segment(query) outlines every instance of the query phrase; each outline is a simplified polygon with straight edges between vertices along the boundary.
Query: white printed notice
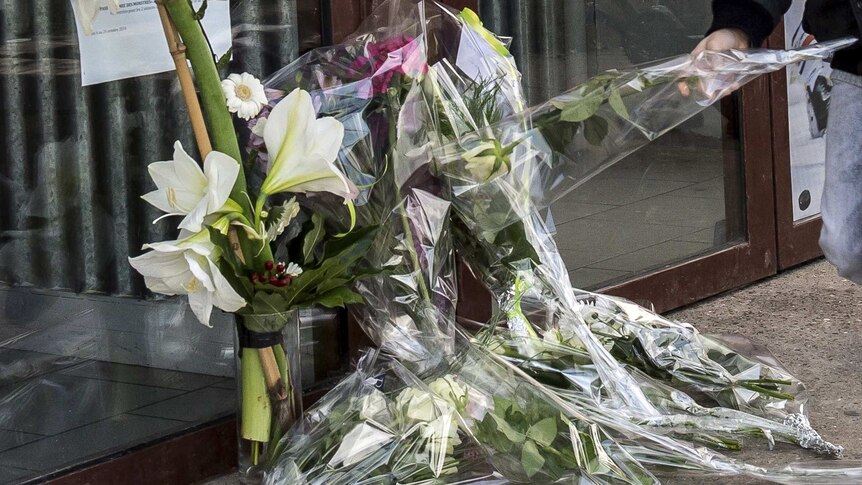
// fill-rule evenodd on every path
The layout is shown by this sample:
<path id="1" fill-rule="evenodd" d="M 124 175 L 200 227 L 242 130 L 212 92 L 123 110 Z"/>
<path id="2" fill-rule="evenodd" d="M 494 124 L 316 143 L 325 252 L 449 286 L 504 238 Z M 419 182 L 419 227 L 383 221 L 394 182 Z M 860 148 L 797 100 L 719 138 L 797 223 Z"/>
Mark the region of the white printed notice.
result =
<path id="1" fill-rule="evenodd" d="M 156 4 L 153 0 L 70 0 L 75 13 L 79 43 L 82 85 L 86 86 L 100 83 L 170 71 L 175 67 L 170 54 Z M 227 52 L 231 45 L 230 9 L 228 0 L 209 0 L 202 23 L 215 53 L 219 56 Z M 203 0 L 193 0 L 193 6 L 199 8 Z"/>

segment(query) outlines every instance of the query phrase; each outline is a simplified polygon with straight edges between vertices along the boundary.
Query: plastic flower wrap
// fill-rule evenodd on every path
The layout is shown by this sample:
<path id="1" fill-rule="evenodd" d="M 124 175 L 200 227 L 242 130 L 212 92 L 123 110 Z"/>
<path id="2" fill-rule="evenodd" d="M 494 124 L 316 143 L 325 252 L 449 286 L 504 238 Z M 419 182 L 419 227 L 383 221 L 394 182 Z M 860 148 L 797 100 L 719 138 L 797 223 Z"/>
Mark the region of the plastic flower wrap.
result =
<path id="1" fill-rule="evenodd" d="M 826 470 L 795 467 L 772 471 L 728 459 L 718 450 L 739 449 L 742 435 L 769 445 L 781 440 L 836 456 L 841 450 L 825 441 L 806 424 L 801 384 L 773 362 L 740 354 L 721 342 L 701 336 L 689 325 L 671 322 L 625 301 L 574 290 L 552 238 L 537 212 L 603 169 L 699 112 L 734 86 L 794 61 L 825 56 L 838 44 L 823 44 L 802 50 L 707 53 L 694 60 L 685 57 L 634 70 L 604 74 L 538 107 L 527 109 L 516 66 L 502 42 L 485 29 L 472 11 L 457 12 L 432 1 L 394 0 L 382 2 L 358 31 L 341 44 L 312 51 L 263 82 L 274 99 L 299 89 L 307 91 L 318 120 L 331 119 L 343 126 L 342 144 L 331 166 L 346 177 L 356 190 L 348 221 L 342 197 L 302 195 L 303 203 L 342 228 L 379 227 L 360 264 L 380 271 L 352 285 L 364 303 L 352 308 L 360 325 L 380 348 L 366 357 L 357 371 L 316 404 L 280 442 L 267 464 L 267 483 L 659 483 L 659 472 L 686 470 L 706 474 L 742 475 L 790 483 L 859 479 L 861 469 Z M 469 334 L 454 317 L 458 294 L 454 268 L 456 251 L 480 275 L 494 296 L 497 310 L 491 322 L 478 322 Z M 274 110 L 266 107 L 248 128 L 264 141 L 249 144 L 247 153 L 256 167 L 275 167 L 281 150 L 265 142 Z M 680 80 L 697 87 L 695 96 L 682 98 L 675 87 Z M 296 152 L 313 156 L 324 135 L 320 134 Z"/>

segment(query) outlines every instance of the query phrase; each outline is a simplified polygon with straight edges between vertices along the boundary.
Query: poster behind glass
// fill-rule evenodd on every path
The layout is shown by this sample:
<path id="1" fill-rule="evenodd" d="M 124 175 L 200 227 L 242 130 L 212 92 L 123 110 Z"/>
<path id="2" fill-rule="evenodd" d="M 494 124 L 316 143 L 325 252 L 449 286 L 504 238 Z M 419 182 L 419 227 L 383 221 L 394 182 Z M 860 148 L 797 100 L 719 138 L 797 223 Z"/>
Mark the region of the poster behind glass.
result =
<path id="1" fill-rule="evenodd" d="M 793 200 L 793 220 L 797 222 L 819 214 L 825 174 L 825 138 L 829 101 L 832 84 L 830 79 L 831 69 L 828 64 L 820 61 L 812 61 L 789 66 L 787 70 L 787 90 L 792 194 Z M 816 42 L 814 38 L 802 29 L 802 20 L 805 0 L 794 0 L 792 7 L 785 16 L 785 36 L 787 48 L 798 47 Z"/>

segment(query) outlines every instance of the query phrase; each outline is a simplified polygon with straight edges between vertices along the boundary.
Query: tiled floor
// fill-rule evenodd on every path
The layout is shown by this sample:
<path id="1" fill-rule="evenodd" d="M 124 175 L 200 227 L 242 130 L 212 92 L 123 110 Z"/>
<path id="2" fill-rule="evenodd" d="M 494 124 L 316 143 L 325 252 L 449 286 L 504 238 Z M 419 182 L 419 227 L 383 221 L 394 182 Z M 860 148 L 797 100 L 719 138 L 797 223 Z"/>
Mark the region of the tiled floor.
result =
<path id="1" fill-rule="evenodd" d="M 76 359 L 20 350 L 0 349 L 0 484 L 23 482 L 120 451 L 129 447 L 169 435 L 190 427 L 228 415 L 235 410 L 235 392 L 232 379 L 206 375 L 121 364 Z"/>
<path id="2" fill-rule="evenodd" d="M 742 214 L 726 214 L 725 183 L 742 183 L 738 180 L 725 180 L 724 169 L 725 157 L 734 155 L 732 146 L 716 137 L 706 136 L 702 133 L 717 133 L 717 112 L 708 112 L 699 124 L 663 138 L 606 170 L 576 189 L 553 205 L 552 212 L 556 230 L 556 241 L 575 287 L 594 289 L 699 255 L 728 243 L 725 234 L 727 219 L 738 225 Z"/>

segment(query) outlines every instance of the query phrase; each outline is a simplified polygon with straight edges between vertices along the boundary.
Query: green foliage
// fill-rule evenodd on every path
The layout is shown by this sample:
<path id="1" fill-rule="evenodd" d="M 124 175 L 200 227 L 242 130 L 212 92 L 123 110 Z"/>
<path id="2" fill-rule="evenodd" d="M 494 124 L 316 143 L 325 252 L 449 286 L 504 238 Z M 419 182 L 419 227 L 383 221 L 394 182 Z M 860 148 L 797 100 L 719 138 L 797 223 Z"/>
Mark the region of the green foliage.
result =
<path id="1" fill-rule="evenodd" d="M 195 12 L 195 18 L 200 21 L 204 18 L 208 5 L 208 0 L 203 0 L 200 8 L 196 11 Z M 189 5 L 193 8 L 193 4 L 191 0 L 189 0 Z"/>
<path id="2" fill-rule="evenodd" d="M 522 449 L 521 463 L 528 477 L 532 478 L 544 466 L 545 462 L 544 458 L 533 441 L 527 441 Z"/>
<path id="3" fill-rule="evenodd" d="M 516 402 L 500 397 L 494 397 L 494 410 L 488 412 L 482 421 L 477 424 L 478 439 L 500 452 L 509 453 L 519 457 L 521 466 L 528 479 L 532 479 L 540 473 L 543 480 L 554 480 L 581 468 L 574 451 L 578 444 L 572 442 L 567 432 L 560 433 L 560 429 L 568 431 L 571 423 L 557 412 L 555 408 L 540 399 L 531 399 L 525 407 Z M 585 433 L 578 433 L 579 445 L 589 448 L 595 446 L 590 436 Z M 598 454 L 594 449 L 593 454 Z"/>
<path id="4" fill-rule="evenodd" d="M 312 229 L 305 235 L 302 252 L 304 264 L 308 264 L 312 262 L 314 255 L 314 250 L 325 235 L 325 219 L 320 213 L 314 213 L 312 216 Z"/>
<path id="5" fill-rule="evenodd" d="M 231 47 L 217 60 L 216 64 L 217 68 L 220 72 L 224 72 L 227 68 L 232 56 L 233 51 L 233 47 Z"/>
<path id="6" fill-rule="evenodd" d="M 479 127 L 489 126 L 500 121 L 502 117 L 502 113 L 498 99 L 501 89 L 498 79 L 489 79 L 476 82 L 469 88 L 465 94 L 464 101 L 468 112 Z"/>
<path id="7" fill-rule="evenodd" d="M 579 129 L 589 144 L 599 146 L 609 133 L 609 124 L 607 119 L 598 114 L 600 109 L 606 103 L 617 116 L 626 120 L 631 119 L 620 90 L 614 83 L 617 79 L 618 74 L 611 72 L 592 79 L 573 93 L 563 97 L 552 99 L 551 103 L 558 111 L 547 120 L 554 130 L 544 130 L 543 135 L 547 131 L 563 131 L 555 135 L 553 133 L 549 142 L 555 147 L 560 148 L 565 146 Z M 540 120 L 539 126 L 543 125 Z"/>
<path id="8" fill-rule="evenodd" d="M 542 446 L 550 446 L 552 443 L 557 433 L 556 418 L 546 418 L 531 426 L 527 432 L 527 437 L 535 441 Z"/>
<path id="9" fill-rule="evenodd" d="M 323 255 L 315 266 L 306 268 L 303 273 L 293 279 L 289 285 L 283 288 L 265 287 L 259 285 L 252 301 L 252 309 L 254 313 L 266 313 L 285 311 L 289 309 L 321 305 L 328 307 L 342 307 L 348 304 L 361 303 L 361 296 L 349 288 L 356 281 L 378 274 L 379 270 L 362 267 L 359 263 L 370 248 L 379 229 L 375 226 L 368 226 L 338 239 L 330 239 L 325 243 Z"/>
<path id="10" fill-rule="evenodd" d="M 584 121 L 584 138 L 592 145 L 599 146 L 607 135 L 609 130 L 608 121 L 600 116 L 596 115 L 589 118 Z"/>
<path id="11" fill-rule="evenodd" d="M 562 108 L 560 116 L 561 121 L 570 122 L 580 122 L 588 119 L 595 115 L 604 100 L 601 94 L 591 93 L 590 95 L 565 104 Z"/>

